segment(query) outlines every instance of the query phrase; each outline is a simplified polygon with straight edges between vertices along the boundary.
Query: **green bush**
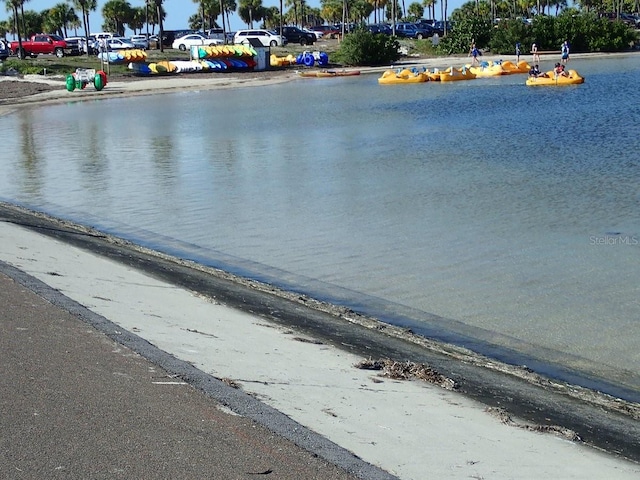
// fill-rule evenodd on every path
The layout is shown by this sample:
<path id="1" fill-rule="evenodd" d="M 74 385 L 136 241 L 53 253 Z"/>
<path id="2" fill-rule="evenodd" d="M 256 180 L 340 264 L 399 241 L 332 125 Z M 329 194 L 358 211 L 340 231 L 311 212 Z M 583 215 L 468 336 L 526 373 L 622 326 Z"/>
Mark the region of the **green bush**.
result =
<path id="1" fill-rule="evenodd" d="M 475 42 L 476 46 L 481 49 L 489 45 L 492 33 L 491 22 L 485 17 L 475 16 L 468 16 L 457 19 L 451 32 L 446 35 L 440 42 L 438 46 L 438 51 L 446 55 L 465 53 L 469 52 L 471 44 Z"/>
<path id="2" fill-rule="evenodd" d="M 478 48 L 489 48 L 492 53 L 514 55 L 516 42 L 520 42 L 522 55 L 528 54 L 532 44 L 536 43 L 541 51 L 559 51 L 562 43 L 566 40 L 570 42 L 572 52 L 624 51 L 638 40 L 638 35 L 629 27 L 621 22 L 612 22 L 590 13 L 581 13 L 574 9 L 568 9 L 558 16 L 536 15 L 531 26 L 517 19 L 504 20 L 493 26 L 487 17 L 472 15 L 463 16 L 454 11 L 453 17 L 458 18 L 451 33 L 440 42 L 439 52 L 447 55 L 468 52 L 473 38 Z"/>
<path id="3" fill-rule="evenodd" d="M 520 20 L 504 20 L 497 24 L 493 30 L 493 34 L 489 43 L 489 47 L 492 53 L 503 55 L 511 55 L 515 54 L 515 46 L 518 41 L 521 45 L 521 56 L 528 55 L 531 46 L 534 42 L 533 33 L 531 27 Z"/>
<path id="4" fill-rule="evenodd" d="M 387 65 L 397 61 L 400 57 L 399 49 L 400 45 L 396 38 L 380 34 L 374 34 L 363 29 L 358 29 L 354 32 L 345 36 L 338 50 L 334 56 L 338 62 L 345 65 L 362 66 L 370 66 Z"/>

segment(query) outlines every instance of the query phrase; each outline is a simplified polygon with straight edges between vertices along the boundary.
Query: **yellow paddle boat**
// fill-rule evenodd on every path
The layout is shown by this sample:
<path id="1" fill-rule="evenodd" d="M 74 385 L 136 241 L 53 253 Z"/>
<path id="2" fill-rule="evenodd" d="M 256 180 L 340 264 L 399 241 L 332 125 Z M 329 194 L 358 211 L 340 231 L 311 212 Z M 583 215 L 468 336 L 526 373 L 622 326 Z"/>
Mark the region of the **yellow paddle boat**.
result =
<path id="1" fill-rule="evenodd" d="M 440 81 L 443 82 L 459 81 L 466 80 L 475 79 L 477 76 L 468 69 L 464 67 L 460 69 L 454 68 L 450 68 L 446 71 L 440 74 Z"/>
<path id="2" fill-rule="evenodd" d="M 548 71 L 541 76 L 528 78 L 526 81 L 526 86 L 557 86 L 581 84 L 584 83 L 584 78 L 579 75 L 575 70 L 567 70 L 567 76 L 561 75 L 557 75 L 552 71 Z"/>
<path id="3" fill-rule="evenodd" d="M 493 77 L 502 75 L 507 73 L 504 70 L 502 65 L 498 63 L 494 64 L 485 64 L 481 63 L 480 66 L 471 66 L 469 65 L 465 67 L 477 77 Z"/>
<path id="4" fill-rule="evenodd" d="M 426 71 L 428 76 L 430 81 L 440 81 L 442 75 L 449 75 L 454 67 L 448 67 L 447 69 L 443 70 L 439 70 L 438 68 L 434 68 L 433 72 Z"/>
<path id="5" fill-rule="evenodd" d="M 383 85 L 398 84 L 420 83 L 427 82 L 429 78 L 426 72 L 414 71 L 408 69 L 404 69 L 400 71 L 386 70 L 380 78 L 378 78 L 378 83 Z"/>
<path id="6" fill-rule="evenodd" d="M 502 67 L 506 75 L 507 74 L 520 74 L 527 73 L 531 70 L 531 66 L 527 61 L 522 60 L 515 64 L 510 61 L 506 61 L 502 62 Z"/>

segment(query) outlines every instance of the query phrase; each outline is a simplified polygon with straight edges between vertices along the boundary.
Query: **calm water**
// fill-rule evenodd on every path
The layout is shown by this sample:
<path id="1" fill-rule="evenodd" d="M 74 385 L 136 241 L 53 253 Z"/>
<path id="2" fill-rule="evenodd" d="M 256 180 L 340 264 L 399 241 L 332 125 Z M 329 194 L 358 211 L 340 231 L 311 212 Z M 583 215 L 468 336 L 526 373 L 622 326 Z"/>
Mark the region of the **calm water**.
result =
<path id="1" fill-rule="evenodd" d="M 351 307 L 438 338 L 470 346 L 482 352 L 635 400 L 640 400 L 640 99 L 640 55 L 617 59 L 572 61 L 572 66 L 587 78 L 585 85 L 563 88 L 524 87 L 524 75 L 446 84 L 380 87 L 375 76 L 297 81 L 282 85 L 67 104 L 23 111 L 1 118 L 0 198 L 97 227 L 142 244 Z"/>

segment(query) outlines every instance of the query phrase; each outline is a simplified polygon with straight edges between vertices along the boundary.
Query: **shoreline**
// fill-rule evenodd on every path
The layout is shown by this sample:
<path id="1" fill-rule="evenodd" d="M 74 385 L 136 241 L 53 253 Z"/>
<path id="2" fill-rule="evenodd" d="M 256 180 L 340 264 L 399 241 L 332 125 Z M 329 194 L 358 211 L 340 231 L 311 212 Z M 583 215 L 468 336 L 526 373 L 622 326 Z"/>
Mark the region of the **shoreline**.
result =
<path id="1" fill-rule="evenodd" d="M 307 312 L 307 306 L 320 310 L 327 308 L 330 315 L 337 316 L 341 321 L 358 325 L 366 330 L 375 331 L 375 337 L 382 336 L 379 330 L 380 324 L 375 322 L 375 319 L 359 318 L 354 318 L 348 312 L 340 311 L 331 311 L 331 305 L 311 305 L 314 300 L 306 298 L 301 299 L 296 295 L 291 295 L 284 292 L 274 292 L 272 288 L 267 285 L 259 285 L 255 282 L 240 279 L 231 275 L 225 275 L 224 272 L 211 272 L 210 269 L 202 268 L 198 276 L 208 277 L 216 276 L 235 285 L 229 288 L 232 290 L 243 288 L 241 296 L 244 300 L 238 302 L 238 307 L 247 312 L 254 313 L 259 310 L 259 320 L 272 321 L 273 311 L 285 310 L 278 301 L 274 304 L 269 300 L 246 300 L 246 298 L 251 297 L 251 299 L 266 298 L 273 293 L 277 296 L 283 296 L 285 300 L 297 303 L 293 308 L 294 311 L 298 311 L 297 315 L 300 316 L 299 309 L 304 309 L 304 316 L 313 315 Z M 113 237 L 106 236 L 98 232 L 51 218 L 48 218 L 39 226 L 32 227 L 34 231 L 41 231 L 45 229 L 59 230 L 64 230 L 68 229 L 70 233 L 66 239 L 64 232 L 59 232 L 55 234 L 56 238 L 62 240 L 67 246 L 75 244 L 79 245 L 78 240 L 71 240 L 71 237 L 95 237 L 97 243 L 105 242 L 120 252 L 122 256 L 128 258 L 128 265 L 136 266 L 143 258 L 148 257 L 144 261 L 149 265 L 150 271 L 157 267 L 160 270 L 165 267 L 158 266 L 166 261 L 170 263 L 176 263 L 176 260 L 153 251 L 147 251 L 137 246 Z M 257 86 L 273 82 L 284 82 L 289 81 L 296 77 L 295 73 L 287 72 L 287 75 L 283 75 L 276 80 L 272 79 L 266 79 L 258 76 L 246 77 L 244 79 L 236 80 L 226 75 L 222 78 L 214 80 L 220 80 L 220 82 L 215 84 L 209 80 L 215 79 L 203 79 L 203 85 L 195 85 L 191 84 L 187 86 L 182 83 L 180 85 L 170 86 L 165 85 L 167 88 L 158 88 L 154 86 L 149 87 L 137 85 L 132 85 L 131 89 L 122 86 L 107 95 L 103 96 L 99 99 L 116 98 L 127 96 L 155 94 L 177 91 L 225 88 L 236 88 Z M 522 393 L 513 396 L 509 390 L 501 381 L 503 377 L 490 375 L 486 380 L 486 389 L 478 395 L 487 395 L 488 402 L 507 403 L 509 398 L 515 398 L 516 402 L 520 402 L 520 407 L 529 406 L 523 409 L 528 415 L 527 408 L 531 408 L 526 395 Z M 458 364 L 473 364 L 476 359 L 464 356 L 464 352 L 457 352 L 460 354 L 451 365 L 448 369 L 458 375 L 464 382 L 468 382 L 469 377 L 477 373 L 473 368 L 467 369 L 463 375 L 458 368 Z M 71 93 L 64 90 L 61 92 L 54 91 L 60 98 L 51 100 L 51 103 L 68 102 L 70 97 L 75 97 L 78 93 L 77 101 L 95 99 L 98 92 L 75 92 Z M 164 280 L 174 285 L 179 285 L 173 288 L 185 288 L 192 292 L 199 292 L 179 282 L 187 282 L 180 274 L 174 272 L 165 274 Z M 347 343 L 352 346 L 358 342 L 351 342 L 347 336 L 337 337 L 331 335 L 327 332 L 326 337 L 320 332 L 317 337 L 322 338 L 327 338 L 323 345 L 327 345 L 332 341 L 336 343 Z M 191 273 L 184 274 L 185 278 L 189 276 L 193 276 L 193 270 L 199 270 L 197 266 L 191 265 L 186 262 L 178 262 L 179 270 L 185 269 Z M 570 412 L 572 421 L 576 421 L 576 417 L 582 416 L 583 420 L 588 418 L 590 422 L 593 417 L 592 413 L 587 414 L 583 411 L 578 414 L 577 412 Z M 31 217 L 41 217 L 33 212 L 26 212 L 22 220 L 23 224 L 31 224 Z M 640 405 L 632 404 L 634 405 L 622 405 L 621 410 L 617 413 L 625 413 L 624 410 L 629 407 L 637 409 Z M 2 222 L 21 224 L 18 222 L 14 222 L 4 219 L 3 208 L 0 208 L 0 215 Z M 218 293 L 212 295 L 205 292 L 200 294 L 207 298 L 216 300 Z M 36 101 L 34 102 L 25 102 L 24 106 L 42 105 L 43 101 Z M 566 385 L 567 392 L 562 393 L 570 396 L 573 392 L 572 385 Z M 74 273 L 72 269 L 71 273 L 66 271 L 65 276 L 70 276 L 83 274 L 83 272 L 78 271 Z M 57 268 L 46 269 L 43 264 L 41 271 L 58 272 Z M 191 76 L 185 76 L 183 80 L 195 80 L 198 74 Z M 123 83 L 140 84 L 147 80 L 137 80 Z M 161 79 L 150 79 L 151 84 L 160 80 L 169 80 L 174 78 L 163 78 Z M 554 412 L 554 418 L 563 418 L 563 413 Z M 270 306 L 263 311 L 258 308 L 263 303 Z M 300 325 L 289 323 L 283 323 L 282 325 L 296 327 L 296 330 Z M 346 329 L 351 333 L 358 327 L 352 325 Z M 515 388 L 518 382 L 505 381 Z M 545 392 L 552 398 L 556 398 L 554 392 Z M 478 364 L 477 367 L 484 367 L 485 370 L 493 365 L 486 365 L 482 366 Z M 431 349 L 442 348 L 441 345 L 430 346 Z M 546 417 L 546 411 L 540 410 L 542 416 Z M 589 433 L 595 436 L 597 428 Z M 612 405 L 599 405 L 609 409 Z M 465 388 L 469 388 L 470 383 L 465 383 Z M 610 444 L 608 448 L 598 447 L 611 451 Z M 399 334 L 407 335 L 407 332 L 399 332 Z M 635 419 L 639 418 L 635 409 Z M 260 293 L 250 292 L 257 289 Z M 505 372 L 512 376 L 514 372 Z M 400 338 L 401 342 L 408 338 Z M 229 302 L 225 300 L 223 303 L 226 305 Z M 452 356 L 450 351 L 445 354 Z M 119 86 L 119 81 L 113 83 Z M 486 361 L 486 359 L 477 359 L 480 361 Z M 390 334 L 387 330 L 384 335 Z M 92 246 L 90 250 L 95 252 Z M 247 73 L 243 73 L 242 76 L 247 75 Z M 523 374 L 528 372 L 522 370 Z M 238 377 L 241 379 L 249 377 Z M 580 401 L 585 400 L 578 397 Z M 592 444 L 589 439 L 587 443 Z M 21 242 L 22 237 L 18 236 Z M 25 254 L 25 259 L 29 256 Z M 33 261 L 40 262 L 39 259 Z M 248 290 L 243 290 L 245 286 Z M 262 297 L 263 293 L 267 297 Z M 315 331 L 313 337 L 316 338 Z M 542 390 L 547 390 L 547 388 L 542 388 Z M 57 246 L 54 250 L 57 252 Z M 103 252 L 98 254 L 102 256 Z M 515 452 L 516 455 L 521 452 Z M 494 393 L 495 397 L 491 398 Z M 213 292 L 217 292 L 214 288 Z M 253 297 L 254 293 L 257 297 Z M 286 296 L 290 295 L 290 299 Z M 467 394 L 466 390 L 463 394 Z M 462 60 L 462 57 L 457 60 Z"/>
<path id="2" fill-rule="evenodd" d="M 0 87 L 4 81 L 13 81 L 45 84 L 61 88 L 15 98 L 0 97 L 0 115 L 10 114 L 19 108 L 58 104 L 58 103 L 160 94 L 173 92 L 254 87 L 289 82 L 301 78 L 297 75 L 298 67 L 292 67 L 281 69 L 269 69 L 262 71 L 229 72 L 225 73 L 216 72 L 208 73 L 204 72 L 152 77 L 118 76 L 113 81 L 109 81 L 102 91 L 96 91 L 91 88 L 87 90 L 70 92 L 66 91 L 64 77 L 47 77 L 40 75 L 29 75 L 22 77 L 0 76 Z M 405 57 L 400 61 L 388 66 L 366 67 L 343 67 L 347 70 L 359 70 L 363 74 L 381 73 L 390 68 L 412 67 L 433 69 L 434 68 L 444 69 L 450 66 L 460 67 L 471 62 L 470 56 L 448 56 L 446 57 Z M 640 52 L 617 52 L 615 53 L 594 53 L 572 54 L 572 63 L 581 59 L 634 56 Z M 481 57 L 481 61 L 515 61 L 515 55 L 499 55 L 487 54 Z M 547 55 L 541 54 L 541 63 L 553 63 L 559 59 L 556 53 Z M 520 59 L 529 62 L 531 55 L 521 55 Z"/>
<path id="3" fill-rule="evenodd" d="M 208 90 L 249 87 L 291 81 L 298 78 L 296 72 L 289 69 L 260 72 L 247 72 L 223 74 L 188 74 L 170 77 L 144 78 L 138 77 L 134 80 L 112 82 L 119 87 L 111 91 L 106 95 L 94 96 L 103 92 L 54 91 L 48 93 L 56 97 L 52 102 L 65 101 L 78 95 L 74 100 L 119 98 L 133 96 L 159 94 L 164 92 Z M 611 398 L 619 398 L 623 402 L 637 402 L 637 396 L 629 395 L 624 390 L 628 386 L 619 380 L 617 384 L 606 382 L 607 376 L 598 377 L 599 384 L 595 384 L 587 375 L 574 376 L 575 371 L 568 370 L 568 375 L 553 375 L 559 371 L 566 372 L 562 367 L 570 364 L 552 360 L 550 356 L 545 357 L 546 363 L 531 355 L 511 355 L 507 361 L 511 362 L 515 367 L 500 362 L 498 368 L 512 375 L 521 376 L 530 382 L 542 385 L 549 383 L 549 378 L 559 378 L 565 390 L 569 392 L 576 392 L 576 397 L 590 397 L 592 392 L 599 388 L 604 393 L 601 398 L 598 393 L 590 400 L 605 405 L 611 403 Z M 472 361 L 477 364 L 495 365 L 489 358 L 507 358 L 494 350 L 483 350 L 476 345 L 476 350 L 487 354 L 487 357 L 475 354 Z M 411 341 L 426 344 L 428 348 L 442 348 L 441 343 L 431 342 L 417 335 L 412 335 Z M 534 375 L 517 365 L 528 365 L 545 374 L 546 377 Z M 375 318 L 369 318 L 360 315 L 354 321 L 380 325 Z M 400 337 L 407 337 L 406 332 L 401 329 L 392 327 L 387 330 Z M 423 64 L 427 61 L 432 63 L 439 62 L 442 66 L 443 58 L 420 59 L 416 64 Z M 388 67 L 375 67 L 362 70 L 367 73 L 384 70 Z M 470 361 L 466 356 L 468 352 L 454 353 L 465 361 Z M 451 60 L 461 62 L 469 57 L 445 57 Z M 325 310 L 335 312 L 333 305 L 324 305 Z M 448 338 L 444 340 L 460 344 L 459 337 L 455 339 Z M 544 370 L 544 366 L 551 366 L 555 371 Z M 31 105 L 32 98 L 26 98 L 26 105 Z M 615 372 L 611 371 L 609 378 L 614 378 Z M 576 387 L 576 383 L 590 388 Z M 626 54 L 616 54 L 616 56 L 626 56 Z M 262 288 L 255 284 L 253 288 Z M 591 57 L 601 55 L 585 55 Z M 628 406 L 622 409 L 629 410 Z M 45 103 L 41 101 L 37 105 Z"/>
<path id="4" fill-rule="evenodd" d="M 81 249 L 108 262 L 117 261 L 180 289 L 185 289 L 200 298 L 254 316 L 253 325 L 275 322 L 276 328 L 298 333 L 296 337 L 310 338 L 310 344 L 323 351 L 331 346 L 339 349 L 331 354 L 332 360 L 308 358 L 321 368 L 346 354 L 362 359 L 394 358 L 398 361 L 429 365 L 458 385 L 450 395 L 460 395 L 472 402 L 481 402 L 486 412 L 503 419 L 521 418 L 513 423 L 534 425 L 538 430 L 558 433 L 557 427 L 564 429 L 566 435 L 572 432 L 588 445 L 640 462 L 635 443 L 640 436 L 637 421 L 640 405 L 619 403 L 613 398 L 609 404 L 593 402 L 594 398 L 574 396 L 577 392 L 568 384 L 565 391 L 556 384 L 537 385 L 508 371 L 501 371 L 496 361 L 488 365 L 459 350 L 450 350 L 441 345 L 418 345 L 406 336 L 397 336 L 371 319 L 361 318 L 343 309 L 326 310 L 312 300 L 277 291 L 268 285 L 261 285 L 146 249 L 95 230 L 7 204 L 0 204 L 0 238 L 6 235 L 5 229 L 26 228 L 16 242 L 6 242 L 6 250 L 13 243 L 21 250 L 22 238 L 42 234 L 61 245 L 46 247 L 45 251 L 52 250 L 55 265 L 44 266 L 45 259 L 36 254 L 24 252 L 18 255 L 36 262 L 33 266 L 40 272 L 54 271 L 62 282 L 85 282 L 84 278 L 91 275 L 85 264 L 93 260 L 80 260 L 80 265 L 62 266 L 64 251 Z M 184 353 L 183 347 L 162 347 L 162 337 L 149 338 L 145 327 L 139 335 L 166 351 L 179 357 Z M 126 291 L 117 295 L 118 303 L 129 305 L 125 297 L 133 296 L 141 301 L 148 295 L 155 299 L 154 293 L 138 294 Z M 112 298 L 108 291 L 75 300 L 92 308 L 101 296 Z M 221 375 L 241 382 L 248 381 L 253 375 L 247 372 Z M 287 371 L 297 367 L 287 360 L 287 366 L 282 366 L 285 376 L 307 375 L 308 365 L 297 375 Z M 262 333 L 247 333 L 247 340 L 251 345 Z M 209 327 L 203 324 L 185 330 L 206 332 Z M 436 396 L 444 395 L 444 389 L 432 386 Z M 40 275 L 41 280 L 51 284 L 51 277 L 45 273 Z M 51 285 L 70 297 L 67 287 Z M 201 357 L 196 355 L 190 362 L 200 366 Z M 0 260 L 7 261 L 7 253 L 0 249 Z M 231 362 L 237 361 L 236 354 L 227 353 Z M 301 400 L 292 399 L 294 412 Z M 359 402 L 353 399 L 351 407 L 358 409 Z M 280 351 L 286 355 L 287 348 L 279 347 Z M 27 268 L 26 273 L 39 277 Z M 425 401 L 415 397 L 421 406 Z M 215 329 L 215 338 L 222 334 Z M 255 353 L 247 353 L 251 358 L 255 358 Z"/>

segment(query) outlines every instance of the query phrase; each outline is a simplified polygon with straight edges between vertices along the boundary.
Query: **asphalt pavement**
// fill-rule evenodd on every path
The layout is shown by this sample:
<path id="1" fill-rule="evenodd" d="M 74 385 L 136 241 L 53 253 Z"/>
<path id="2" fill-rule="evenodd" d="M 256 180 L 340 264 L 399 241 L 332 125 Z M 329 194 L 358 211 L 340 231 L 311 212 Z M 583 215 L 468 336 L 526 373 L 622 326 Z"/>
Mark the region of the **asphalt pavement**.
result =
<path id="1" fill-rule="evenodd" d="M 32 290 L 49 289 L 45 284 L 5 265 L 16 279 L 0 273 L 0 437 L 0 476 L 7 479 L 138 478 L 196 479 L 201 478 L 230 479 L 264 478 L 279 479 L 316 479 L 393 478 L 336 446 L 328 445 L 321 437 L 286 419 L 251 397 L 213 378 L 208 380 L 229 399 L 228 403 L 241 402 L 275 422 L 283 421 L 306 437 L 311 449 L 302 448 L 255 421 L 237 414 L 210 396 L 119 343 L 86 321 L 83 307 L 68 299 L 61 298 L 70 308 L 54 305 Z M 328 448 L 345 469 L 323 459 Z M 113 328 L 113 335 L 120 335 L 116 326 L 104 319 L 106 329 Z"/>

